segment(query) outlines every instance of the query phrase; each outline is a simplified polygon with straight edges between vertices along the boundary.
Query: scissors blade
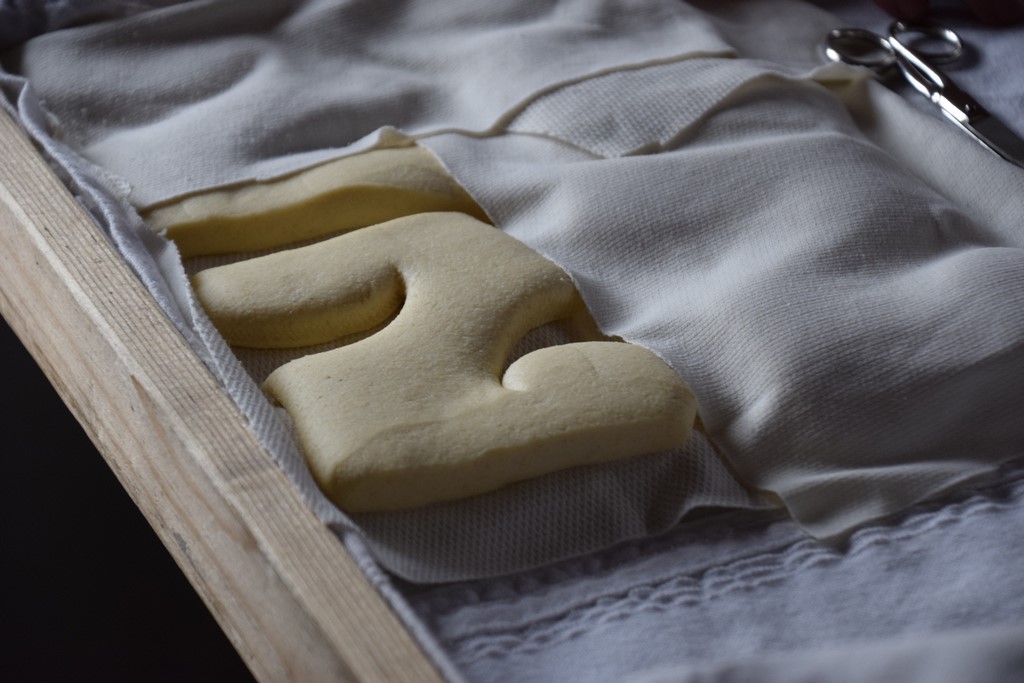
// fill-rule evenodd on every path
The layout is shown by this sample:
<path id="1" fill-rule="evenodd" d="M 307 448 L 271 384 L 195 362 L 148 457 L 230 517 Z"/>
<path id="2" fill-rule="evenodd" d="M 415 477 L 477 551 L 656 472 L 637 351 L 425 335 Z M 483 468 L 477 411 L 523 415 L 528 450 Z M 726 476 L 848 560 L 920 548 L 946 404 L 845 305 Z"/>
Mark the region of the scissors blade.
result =
<path id="1" fill-rule="evenodd" d="M 944 115 L 990 150 L 1002 158 L 1016 165 L 1024 167 L 1024 141 L 1014 132 L 990 113 L 968 94 L 960 89 L 947 79 L 945 86 L 929 98 L 938 105 Z"/>
<path id="2" fill-rule="evenodd" d="M 986 146 L 1003 158 L 1024 168 L 1024 141 L 995 117 L 987 113 L 972 117 L 965 125 L 975 137 Z"/>

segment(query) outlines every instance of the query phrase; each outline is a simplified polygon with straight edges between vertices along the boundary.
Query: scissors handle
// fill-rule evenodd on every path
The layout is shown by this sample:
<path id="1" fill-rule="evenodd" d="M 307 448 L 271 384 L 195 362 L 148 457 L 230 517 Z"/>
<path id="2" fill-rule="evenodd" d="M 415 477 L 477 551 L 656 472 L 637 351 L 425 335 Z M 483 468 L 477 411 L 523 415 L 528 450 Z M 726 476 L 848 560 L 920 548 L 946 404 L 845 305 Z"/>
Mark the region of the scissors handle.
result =
<path id="1" fill-rule="evenodd" d="M 890 36 L 887 42 L 895 53 L 896 63 L 907 82 L 919 92 L 942 109 L 945 114 L 960 124 L 967 125 L 974 119 L 990 115 L 987 111 L 972 97 L 956 85 L 946 74 L 932 66 L 898 37 L 908 29 L 902 22 L 896 21 L 890 29 Z"/>
<path id="2" fill-rule="evenodd" d="M 898 19 L 890 24 L 888 34 L 888 42 L 896 41 L 912 52 L 920 60 L 925 60 L 929 64 L 947 64 L 955 61 L 963 55 L 964 45 L 959 35 L 953 30 L 934 23 L 926 22 L 909 24 Z"/>
<path id="3" fill-rule="evenodd" d="M 992 115 L 933 64 L 953 61 L 963 53 L 963 44 L 959 36 L 952 30 L 933 24 L 907 24 L 897 20 L 890 26 L 888 38 L 860 28 L 841 28 L 832 30 L 826 38 L 825 53 L 830 60 L 869 68 L 882 76 L 898 71 L 911 86 L 938 107 L 944 116 L 981 144 L 1001 157 L 1024 168 L 1024 141 Z M 926 51 L 918 46 L 918 42 L 938 43 L 943 49 Z M 914 41 L 914 36 L 925 41 Z"/>
<path id="4" fill-rule="evenodd" d="M 827 35 L 825 43 L 825 56 L 832 61 L 870 68 L 880 75 L 887 75 L 896 64 L 896 51 L 892 41 L 899 41 L 923 66 L 925 60 L 932 64 L 944 64 L 958 59 L 963 54 L 963 44 L 959 36 L 950 29 L 931 23 L 910 24 L 895 22 L 890 26 L 889 37 L 884 37 L 867 29 L 848 27 L 834 29 Z M 927 50 L 918 45 L 909 46 L 899 38 L 906 35 L 922 38 L 935 49 Z"/>
<path id="5" fill-rule="evenodd" d="M 884 37 L 866 29 L 849 27 L 832 29 L 826 37 L 825 54 L 830 61 L 869 68 L 880 75 L 888 71 L 894 65 L 894 52 Z"/>

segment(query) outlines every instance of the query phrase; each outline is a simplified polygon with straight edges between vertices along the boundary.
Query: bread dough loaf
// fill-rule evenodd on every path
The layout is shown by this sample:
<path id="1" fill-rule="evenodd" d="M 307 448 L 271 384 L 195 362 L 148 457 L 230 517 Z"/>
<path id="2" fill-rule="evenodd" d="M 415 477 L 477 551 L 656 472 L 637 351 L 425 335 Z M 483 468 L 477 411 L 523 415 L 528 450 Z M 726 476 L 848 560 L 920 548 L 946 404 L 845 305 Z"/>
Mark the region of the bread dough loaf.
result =
<path id="1" fill-rule="evenodd" d="M 426 149 L 415 146 L 373 150 L 336 160 L 291 176 L 198 195 L 144 210 L 142 214 L 148 225 L 176 243 L 183 257 L 188 257 L 270 249 L 339 233 L 415 213 L 435 211 L 460 211 L 486 221 L 486 215 Z"/>
<path id="2" fill-rule="evenodd" d="M 504 368 L 514 345 L 529 329 L 586 312 L 571 281 L 559 267 L 493 227 L 460 213 L 429 213 L 405 217 L 311 245 L 201 272 L 194 278 L 195 291 L 213 321 L 232 345 L 275 348 L 325 343 L 391 321 L 378 332 L 352 344 L 292 361 L 273 371 L 263 387 L 291 414 L 314 477 L 329 496 L 346 511 L 396 510 L 483 493 L 509 483 L 572 466 L 664 450 L 684 443 L 692 427 L 697 402 L 688 387 L 666 363 L 642 347 L 611 341 L 574 343 L 533 351 Z"/>

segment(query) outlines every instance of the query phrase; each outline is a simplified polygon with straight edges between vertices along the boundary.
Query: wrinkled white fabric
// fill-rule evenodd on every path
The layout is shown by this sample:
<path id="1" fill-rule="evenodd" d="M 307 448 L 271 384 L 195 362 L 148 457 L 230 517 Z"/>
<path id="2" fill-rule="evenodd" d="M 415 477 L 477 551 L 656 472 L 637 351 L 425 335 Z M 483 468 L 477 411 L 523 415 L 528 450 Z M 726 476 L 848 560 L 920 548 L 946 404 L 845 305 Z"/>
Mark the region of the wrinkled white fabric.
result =
<path id="1" fill-rule="evenodd" d="M 587 80 L 538 98 L 508 125 L 522 137 L 435 136 L 424 141 L 505 231 L 540 250 L 569 271 L 604 330 L 661 354 L 696 389 L 707 432 L 746 482 L 778 494 L 797 520 L 818 536 L 829 537 L 938 493 L 1022 452 L 1024 431 L 1019 412 L 1024 393 L 1024 171 L 992 155 L 948 124 L 918 112 L 874 82 L 845 81 L 838 70 L 815 71 L 813 78 L 759 59 L 696 58 Z M 771 15 L 757 3 L 735 15 L 773 35 L 784 35 L 789 15 Z M 798 68 L 819 46 L 790 43 Z M 810 14 L 802 27 L 817 23 L 819 37 L 834 23 Z"/>
<path id="2" fill-rule="evenodd" d="M 262 166 L 293 169 L 338 154 L 330 137 L 309 127 L 310 108 L 296 95 L 285 108 L 266 92 L 295 87 L 331 112 L 329 130 L 346 141 L 365 136 L 346 153 L 394 134 L 374 131 L 394 93 L 377 88 L 383 67 L 365 54 L 371 32 L 375 58 L 386 65 L 388 89 L 436 87 L 420 108 L 400 109 L 415 122 L 406 127 L 429 135 L 437 126 L 487 129 L 498 124 L 552 85 L 619 68 L 675 60 L 685 55 L 728 51 L 696 10 L 673 3 L 640 4 L 530 3 L 481 11 L 447 3 L 439 14 L 415 5 L 393 11 L 376 34 L 367 27 L 382 22 L 378 10 L 357 3 L 265 2 L 262 12 L 246 11 L 241 25 L 231 2 L 192 2 L 179 7 L 41 37 L 6 61 L 29 75 L 48 106 L 50 129 L 103 167 L 111 192 L 139 203 L 141 196 L 165 198 L 168 186 L 187 193 L 213 182 L 244 180 L 268 171 Z M 164 245 L 158 259 L 169 286 L 155 292 L 180 325 L 196 333 L 205 358 L 239 404 L 261 438 L 323 521 L 340 530 L 359 527 L 376 558 L 397 574 L 414 581 L 449 581 L 521 570 L 668 529 L 690 510 L 703 507 L 764 507 L 773 505 L 738 482 L 700 433 L 682 449 L 560 473 L 507 488 L 487 496 L 402 513 L 366 514 L 352 520 L 332 505 L 315 486 L 299 455 L 286 417 L 273 410 L 197 306 L 173 245 Z M 225 56 L 241 50 L 241 60 L 254 60 L 252 79 L 221 79 L 235 62 Z M 493 98 L 458 95 L 469 72 L 493 87 Z M 489 70 L 519 63 L 519 76 L 490 82 Z M 335 88 L 323 89 L 325 70 L 349 73 Z M 112 68 L 97 70 L 72 57 L 85 52 Z M 151 260 L 141 249 L 125 252 L 144 271 Z M 444 25 L 462 40 L 423 33 L 433 25 Z M 280 52 L 298 73 L 278 71 Z M 254 38 L 276 21 L 284 22 L 253 46 Z M 249 365 L 258 378 L 266 367 L 265 357 Z M 133 80 L 121 78 L 128 63 L 136 71 Z M 198 39 L 193 29 L 198 23 L 206 28 Z M 298 63 L 323 62 L 315 70 Z M 280 50 L 268 49 L 265 42 L 275 40 Z"/>
<path id="3" fill-rule="evenodd" d="M 678 2 L 548 4 L 535 1 L 484 9 L 470 3 L 368 9 L 359 3 L 248 3 L 191 2 L 122 21 L 47 35 L 28 44 L 19 65 L 41 91 L 60 135 L 131 185 L 131 201 L 145 205 L 217 184 L 263 177 L 390 140 L 389 125 L 429 146 L 502 228 L 568 269 L 604 330 L 655 350 L 695 388 L 711 441 L 746 483 L 777 495 L 807 530 L 831 537 L 980 475 L 1021 451 L 1024 437 L 1015 407 L 1023 400 L 1024 202 L 1015 192 L 1023 173 L 983 151 L 950 126 L 917 112 L 853 70 L 822 65 L 821 38 L 836 19 L 799 3 L 709 3 L 702 11 Z M 443 580 L 517 569 L 666 528 L 692 507 L 758 505 L 719 463 L 700 434 L 685 452 L 606 468 L 622 498 L 597 487 L 608 520 L 589 511 L 585 491 L 605 470 L 561 475 L 489 497 L 406 515 L 360 518 L 389 567 L 410 579 Z M 244 406 L 260 403 L 250 381 L 228 382 Z M 197 309 L 191 315 L 218 358 L 223 347 Z M 666 500 L 662 460 L 677 474 Z M 527 514 L 517 500 L 554 501 Z M 269 427 L 274 443 L 288 443 L 286 427 Z M 481 554 L 495 536 L 507 551 Z M 460 533 L 435 533 L 457 519 Z"/>
<path id="4" fill-rule="evenodd" d="M 87 21 L 124 16 L 166 4 L 175 0 L 0 0 L 0 51 L 14 47 L 37 35 Z"/>
<path id="5" fill-rule="evenodd" d="M 1021 174 L 988 157 L 913 99 L 902 99 L 837 70 L 821 70 L 816 40 L 835 19 L 790 3 L 716 3 L 699 22 L 741 58 L 653 59 L 643 67 L 561 84 L 513 101 L 495 120 L 509 134 L 484 137 L 420 130 L 428 143 L 511 233 L 570 268 L 604 326 L 659 350 L 696 386 L 713 438 L 744 476 L 778 492 L 806 526 L 826 534 L 931 495 L 1022 449 L 1014 410 L 1020 403 Z M 957 682 L 1020 678 L 1021 572 L 1022 491 L 1018 468 L 994 474 L 1009 481 L 916 510 L 896 524 L 863 528 L 841 549 L 822 547 L 791 522 L 729 516 L 513 577 L 434 588 L 397 584 L 423 619 L 413 627 L 450 677 L 477 680 L 792 680 L 797 676 L 840 683 L 891 676 Z M 408 607 L 366 552 L 408 577 L 437 581 L 530 566 L 669 527 L 689 502 L 735 486 L 703 440 L 685 456 L 657 455 L 623 466 L 549 478 L 421 517 L 359 519 L 370 545 L 346 532 L 350 548 L 408 621 Z M 294 168 L 344 152 L 311 146 L 333 126 L 303 128 L 295 147 L 283 137 L 285 108 L 266 114 L 259 90 L 241 91 L 216 104 L 240 138 L 177 149 L 160 135 L 202 121 L 169 100 L 138 128 L 156 147 L 84 144 L 88 154 L 129 153 L 122 162 L 145 183 L 207 184 Z M 30 92 L 19 97 L 20 112 L 85 193 L 129 257 L 166 305 L 182 282 L 174 249 L 159 245 L 158 268 L 125 211 L 100 192 L 123 181 L 80 161 L 62 143 L 48 139 Z M 198 310 L 185 312 L 206 342 L 200 346 L 319 513 L 340 526 L 348 522 L 316 495 L 286 433 Z M 78 146 L 77 118 L 70 105 L 50 129 Z M 101 119 L 120 125 L 115 107 L 133 99 L 122 94 L 100 104 Z M 1001 83 L 998 92 L 1019 113 L 1024 90 Z M 110 32 L 99 46 L 117 53 L 130 35 Z M 178 154 L 207 156 L 174 168 Z M 59 38 L 71 47 L 76 29 Z"/>
<path id="6" fill-rule="evenodd" d="M 897 524 L 863 528 L 844 547 L 830 551 L 804 539 L 789 521 L 768 525 L 740 517 L 684 526 L 668 536 L 508 579 L 464 584 L 443 589 L 406 590 L 449 654 L 473 681 L 547 680 L 733 682 L 812 681 L 826 683 L 891 680 L 954 683 L 1024 680 L 1024 662 L 1020 661 L 1024 586 L 1018 571 L 1024 540 L 1021 535 L 1024 495 L 1019 464 L 993 477 L 1002 483 L 918 509 Z M 1024 69 L 1015 73 L 992 66 L 1002 54 L 1020 58 L 1020 28 L 1007 34 L 970 26 L 964 32 L 981 53 L 979 69 L 957 76 L 987 105 L 1024 102 Z M 876 8 L 846 3 L 851 13 L 844 15 L 848 23 L 883 30 L 889 20 Z M 910 134 L 902 150 L 930 150 L 933 128 Z M 983 191 L 975 197 L 959 192 L 962 201 L 999 206 L 999 198 Z M 1002 109 L 1002 116 L 1021 130 L 1020 105 Z M 996 90 L 979 87 L 985 82 L 998 83 Z M 969 191 L 982 183 L 966 178 Z"/>
<path id="7" fill-rule="evenodd" d="M 690 53 L 723 53 L 729 50 L 696 11 L 682 3 L 657 0 L 492 3 L 456 2 L 373 3 L 324 0 L 197 0 L 121 22 L 111 22 L 41 36 L 25 46 L 21 72 L 36 84 L 67 141 L 105 169 L 131 181 L 131 202 L 141 207 L 213 185 L 267 177 L 329 159 L 355 143 L 357 149 L 375 144 L 381 126 L 394 126 L 413 136 L 447 129 L 483 132 L 493 128 L 530 98 L 557 85 L 611 69 L 675 59 Z"/>
<path id="8" fill-rule="evenodd" d="M 440 587 L 394 586 L 370 558 L 369 546 L 352 532 L 343 533 L 349 548 L 452 680 L 800 681 L 854 683 L 864 680 L 961 682 L 1020 680 L 1022 501 L 1019 466 L 995 473 L 996 485 L 916 509 L 896 524 L 868 527 L 854 534 L 847 547 L 827 548 L 809 539 L 793 522 L 728 515 L 512 577 Z M 930 274 L 920 263 L 934 262 L 933 289 L 924 288 L 925 311 L 895 306 L 859 338 L 891 365 L 863 372 L 864 350 L 840 350 L 828 361 L 785 351 L 765 369 L 753 359 L 771 355 L 748 336 L 746 344 L 732 338 L 752 321 L 766 323 L 754 302 L 765 293 L 757 286 L 739 290 L 729 300 L 735 319 L 720 321 L 719 339 L 745 361 L 753 377 L 805 372 L 816 368 L 820 382 L 829 384 L 828 368 L 854 379 L 847 393 L 870 387 L 870 379 L 900 382 L 936 363 L 928 382 L 911 383 L 902 402 L 912 402 L 958 372 L 954 362 L 993 351 L 992 342 L 1014 331 L 999 318 L 943 306 L 942 297 L 985 291 L 982 304 L 998 312 L 1005 282 L 984 285 L 977 279 L 993 273 L 948 266 L 982 245 L 985 259 L 1011 249 L 1021 230 L 1007 229 L 998 211 L 1016 211 L 1021 186 L 1006 189 L 1006 169 L 979 159 L 917 101 L 892 98 L 880 89 L 830 91 L 845 97 L 827 102 L 807 76 L 820 63 L 812 45 L 822 26 L 834 20 L 786 4 L 784 27 L 769 24 L 781 4 L 763 3 L 767 13 L 755 23 L 735 15 L 715 21 L 718 40 L 741 46 L 755 60 L 730 63 L 700 58 L 582 82 L 575 89 L 526 100 L 503 122 L 519 133 L 512 153 L 499 164 L 485 158 L 494 148 L 512 140 L 467 143 L 451 134 L 431 143 L 451 166 L 490 167 L 514 181 L 498 208 L 551 253 L 576 262 L 593 243 L 591 225 L 561 241 L 543 224 L 531 227 L 522 217 L 559 207 L 558 197 L 581 203 L 581 211 L 606 191 L 618 203 L 635 165 L 660 161 L 667 176 L 655 190 L 643 189 L 644 209 L 603 246 L 634 258 L 638 248 L 652 256 L 640 270 L 652 274 L 648 293 L 666 294 L 672 284 L 659 282 L 678 256 L 633 229 L 667 212 L 662 200 L 683 188 L 675 200 L 707 213 L 729 174 L 715 167 L 751 163 L 750 144 L 736 144 L 730 155 L 726 135 L 751 133 L 743 116 L 768 112 L 767 122 L 784 130 L 784 113 L 794 105 L 794 125 L 809 122 L 805 112 L 834 112 L 838 101 L 852 114 L 818 122 L 807 133 L 828 138 L 837 136 L 827 152 L 816 144 L 802 158 L 811 162 L 801 177 L 828 178 L 831 172 L 815 155 L 840 167 L 836 158 L 856 138 L 879 153 L 883 181 L 822 180 L 834 196 L 798 200 L 790 195 L 801 183 L 768 175 L 734 183 L 733 202 L 710 215 L 723 217 L 757 202 L 803 215 L 806 205 L 834 224 L 857 210 L 870 217 L 889 209 L 899 220 L 910 220 L 901 200 L 905 180 L 895 169 L 914 176 L 912 197 L 928 210 L 934 239 L 913 230 L 893 244 L 884 229 L 858 234 L 857 225 L 839 221 L 849 239 L 839 254 L 848 258 L 816 264 L 813 250 L 828 244 L 778 227 L 747 250 L 740 248 L 741 226 L 698 232 L 706 252 L 688 257 L 710 284 L 729 282 L 716 260 L 700 254 L 726 254 L 764 275 L 788 262 L 820 276 L 828 264 L 847 267 L 817 285 L 841 282 L 864 266 L 864 282 L 880 273 L 865 267 L 874 259 L 890 268 L 910 251 L 920 275 Z M 372 554 L 433 581 L 478 570 L 483 574 L 576 553 L 612 540 L 645 536 L 679 515 L 677 492 L 708 493 L 721 470 L 710 470 L 703 481 L 688 460 L 652 455 L 647 485 L 623 471 L 596 473 L 587 504 L 559 498 L 565 491 L 553 479 L 538 482 L 532 493 L 504 492 L 532 513 L 516 531 L 515 545 L 487 537 L 510 529 L 500 507 L 448 511 L 432 534 L 398 520 L 362 520 L 370 538 L 398 540 L 388 547 L 378 543 Z M 196 347 L 230 386 L 257 428 L 321 515 L 342 525 L 336 511 L 319 501 L 297 456 L 282 456 L 294 445 L 237 363 L 198 311 L 189 311 L 175 250 L 145 238 L 132 215 L 111 198 L 124 181 L 83 161 L 66 145 L 50 137 L 37 102 L 21 80 L 4 75 L 0 81 L 18 113 L 187 335 L 209 335 Z M 241 169 L 298 168 L 316 158 L 315 134 L 278 156 L 259 157 L 259 97 L 222 110 L 251 123 L 240 141 L 208 150 L 210 158 L 187 168 L 188 181 L 203 187 L 224 171 L 211 160 L 229 147 L 227 177 Z M 1006 70 L 980 70 L 999 88 L 983 92 L 993 110 L 1024 112 L 1023 57 L 1012 41 L 976 42 L 984 59 L 998 57 Z M 633 309 L 621 297 L 633 295 L 604 286 L 605 265 L 595 264 L 588 280 L 574 272 L 613 323 L 649 335 L 657 342 L 656 316 Z M 939 419 L 904 433 L 898 429 L 880 433 L 864 448 L 869 463 L 884 455 L 895 438 L 921 439 L 923 451 L 932 449 L 935 435 L 967 435 L 954 427 L 968 401 L 954 394 Z M 638 517 L 623 532 L 618 507 L 605 500 L 642 500 L 644 485 L 661 487 L 669 505 L 645 520 L 651 509 L 637 508 Z M 893 367 L 893 350 L 912 346 L 902 337 L 902 325 L 918 329 L 930 314 L 936 333 L 907 369 Z M 621 106 L 589 106 L 608 84 L 654 98 L 619 97 Z M 844 3 L 855 23 L 882 31 L 887 21 L 878 13 Z M 711 408 L 742 404 L 743 385 L 724 381 Z M 776 302 L 781 312 L 823 295 L 799 278 L 792 284 L 796 303 Z M 141 147 L 125 148 L 144 172 L 173 175 Z M 816 425 L 816 404 L 836 399 L 815 392 L 796 415 L 804 425 Z M 614 164 L 620 183 L 606 178 L 573 200 L 580 187 L 603 175 L 584 167 Z M 693 94 L 681 100 L 658 96 L 659 78 L 683 79 L 674 85 Z M 707 162 L 684 174 L 687 147 L 706 147 Z M 893 287 L 891 279 L 870 303 L 891 302 L 912 292 Z M 752 421 L 741 422 L 716 438 L 742 442 Z M 487 520 L 472 526 L 479 534 L 468 542 L 460 537 L 466 514 Z M 878 473 L 852 476 L 870 489 L 863 500 L 878 496 Z M 828 329 L 807 331 L 810 348 L 827 348 Z M 77 119 L 69 109 L 50 131 L 63 135 Z M 986 461 L 968 445 L 966 461 L 949 463 L 950 469 Z M 554 499 L 562 500 L 560 517 L 540 513 Z M 587 536 L 604 526 L 617 530 L 597 539 Z M 759 160 L 764 167 L 794 169 L 775 160 Z M 867 184 L 873 192 L 840 202 Z M 873 243 L 879 238 L 899 253 L 889 254 Z M 486 562 L 463 562 L 466 555 L 488 555 Z M 754 279 L 755 284 L 778 285 L 777 278 Z M 180 114 L 166 101 L 168 121 Z M 550 175 L 525 176 L 549 165 Z M 176 145 L 163 143 L 162 151 L 173 156 Z M 841 330 L 849 316 L 835 314 Z"/>

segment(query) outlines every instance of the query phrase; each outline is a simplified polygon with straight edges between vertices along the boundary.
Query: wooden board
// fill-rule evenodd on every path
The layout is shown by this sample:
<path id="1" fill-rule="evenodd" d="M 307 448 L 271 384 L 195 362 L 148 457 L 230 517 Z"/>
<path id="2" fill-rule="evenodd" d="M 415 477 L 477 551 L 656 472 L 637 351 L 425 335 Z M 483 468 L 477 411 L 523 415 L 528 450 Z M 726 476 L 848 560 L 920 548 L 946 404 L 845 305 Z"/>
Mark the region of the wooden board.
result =
<path id="1" fill-rule="evenodd" d="M 263 681 L 441 681 L 438 673 L 335 536 L 317 520 L 247 427 L 242 415 L 156 305 L 95 224 L 46 165 L 19 127 L 6 114 L 0 114 L 0 312 L 25 344 L 218 621 L 255 676 Z"/>

